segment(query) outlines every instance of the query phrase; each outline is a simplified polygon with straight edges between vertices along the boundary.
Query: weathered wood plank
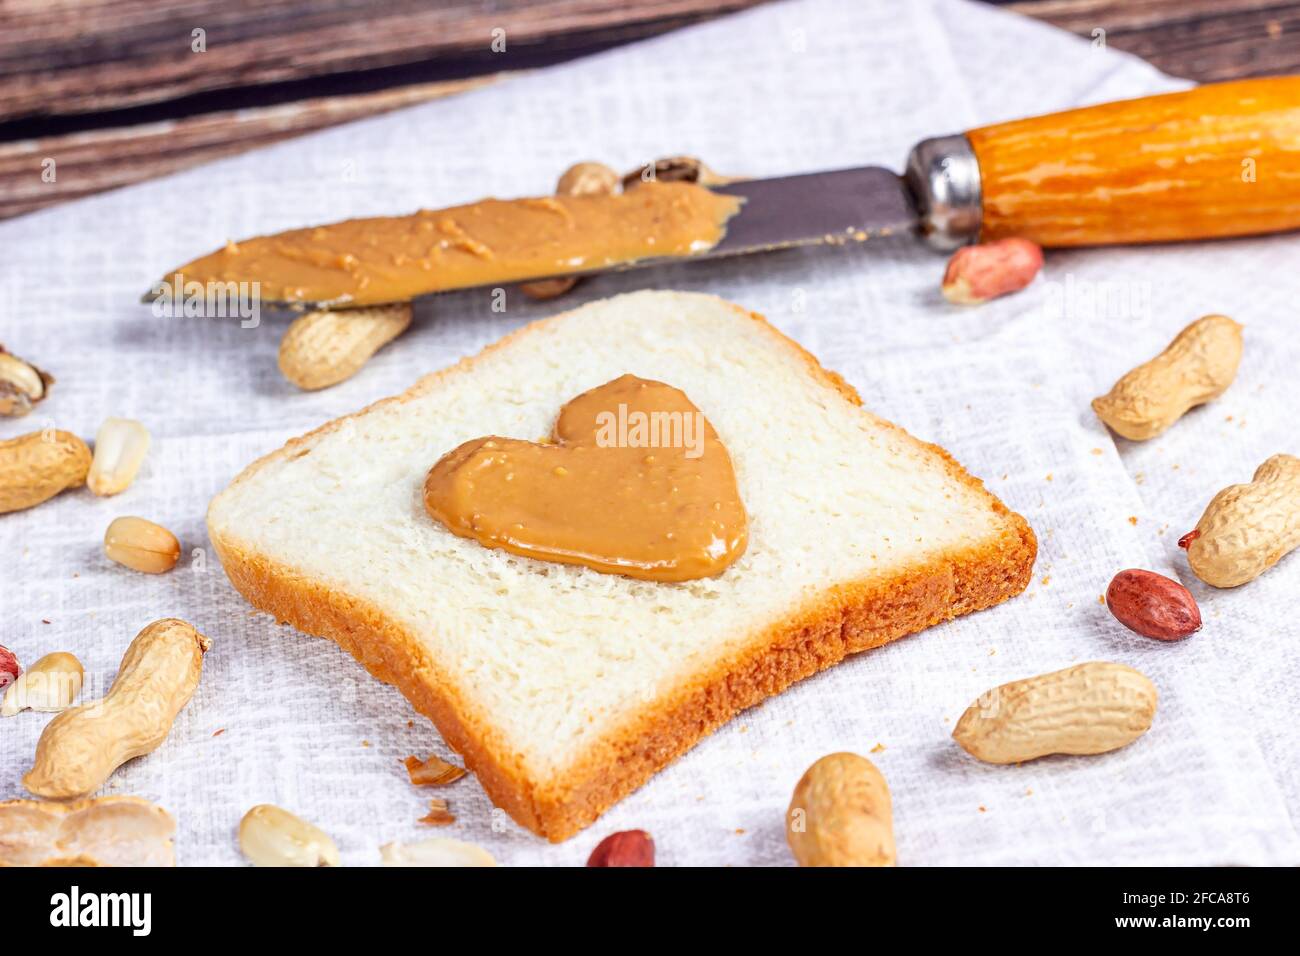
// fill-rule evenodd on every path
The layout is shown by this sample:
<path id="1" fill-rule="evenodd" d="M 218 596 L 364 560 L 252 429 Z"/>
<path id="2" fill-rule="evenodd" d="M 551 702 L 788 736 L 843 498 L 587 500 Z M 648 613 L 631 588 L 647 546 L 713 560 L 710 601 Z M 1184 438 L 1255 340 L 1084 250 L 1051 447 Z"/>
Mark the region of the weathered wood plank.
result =
<path id="1" fill-rule="evenodd" d="M 1046 20 L 1073 32 L 1087 35 L 1096 27 L 1127 31 L 1162 27 L 1180 20 L 1196 20 L 1211 16 L 1235 16 L 1242 12 L 1275 9 L 1295 9 L 1297 5 L 1289 0 L 986 0 L 1020 13 Z"/>
<path id="2" fill-rule="evenodd" d="M 1005 5 L 1009 9 L 1033 16 L 1088 37 L 1097 28 L 1106 30 L 1106 42 L 1112 47 L 1141 56 L 1168 73 L 1207 82 L 1246 77 L 1300 72 L 1300 2 L 1272 0 L 1022 0 Z"/>
<path id="3" fill-rule="evenodd" d="M 213 89 L 252 86 L 437 59 L 474 57 L 482 73 L 517 68 L 511 54 L 549 40 L 592 45 L 663 31 L 686 22 L 753 5 L 765 0 L 518 0 L 442 0 L 437 4 L 416 0 L 130 0 L 9 0 L 0 6 L 0 120 L 32 115 L 89 112 L 168 100 Z M 203 30 L 203 52 L 194 51 L 193 31 Z"/>

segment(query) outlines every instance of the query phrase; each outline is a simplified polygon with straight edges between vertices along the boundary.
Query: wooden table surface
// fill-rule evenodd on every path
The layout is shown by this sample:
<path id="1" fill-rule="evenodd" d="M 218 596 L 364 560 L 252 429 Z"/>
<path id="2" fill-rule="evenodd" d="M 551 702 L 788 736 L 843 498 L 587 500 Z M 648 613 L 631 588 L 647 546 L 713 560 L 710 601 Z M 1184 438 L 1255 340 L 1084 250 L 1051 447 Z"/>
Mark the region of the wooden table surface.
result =
<path id="1" fill-rule="evenodd" d="M 330 125 L 471 89 L 512 72 L 537 68 L 764 2 L 760 0 L 0 0 L 0 219 L 163 174 Z M 1166 72 L 1202 81 L 1300 72 L 1300 0 L 987 0 L 1090 38 L 1100 28 L 1110 46 L 1142 56 Z M 42 176 L 48 157 L 56 160 L 56 177 Z"/>

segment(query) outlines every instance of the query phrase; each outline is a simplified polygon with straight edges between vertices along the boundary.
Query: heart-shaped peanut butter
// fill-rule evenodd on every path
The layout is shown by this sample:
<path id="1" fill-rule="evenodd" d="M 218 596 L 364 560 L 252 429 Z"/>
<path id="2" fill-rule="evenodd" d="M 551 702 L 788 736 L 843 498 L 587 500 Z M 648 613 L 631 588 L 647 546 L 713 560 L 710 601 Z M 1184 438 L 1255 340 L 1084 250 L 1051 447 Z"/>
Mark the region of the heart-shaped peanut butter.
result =
<path id="1" fill-rule="evenodd" d="M 493 436 L 470 440 L 444 456 L 430 469 L 423 492 L 427 512 L 455 534 L 526 557 L 587 566 L 601 572 L 666 582 L 684 581 L 719 574 L 743 554 L 747 544 L 747 519 L 728 452 L 711 425 L 682 391 L 663 383 L 626 375 L 575 397 L 562 407 L 549 444 Z"/>

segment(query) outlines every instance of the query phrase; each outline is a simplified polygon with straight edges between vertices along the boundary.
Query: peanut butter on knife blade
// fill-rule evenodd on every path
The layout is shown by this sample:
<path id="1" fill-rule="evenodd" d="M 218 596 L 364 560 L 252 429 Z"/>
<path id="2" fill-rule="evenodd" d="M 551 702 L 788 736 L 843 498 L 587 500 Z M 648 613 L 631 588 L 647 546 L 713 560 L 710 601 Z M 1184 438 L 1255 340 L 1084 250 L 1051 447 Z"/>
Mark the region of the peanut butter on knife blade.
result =
<path id="1" fill-rule="evenodd" d="M 662 582 L 679 582 L 720 574 L 746 551 L 749 523 L 728 452 L 710 423 L 682 391 L 663 383 L 626 375 L 571 399 L 561 410 L 549 444 L 492 436 L 470 440 L 442 457 L 427 473 L 423 499 L 429 515 L 457 535 L 528 557 L 590 567 L 597 571 Z"/>
<path id="2" fill-rule="evenodd" d="M 687 256 L 709 250 L 723 238 L 727 221 L 739 210 L 741 200 L 693 184 L 649 182 L 623 195 L 562 196 L 512 200 L 490 199 L 440 210 L 423 210 L 410 216 L 360 219 L 238 241 L 174 270 L 186 282 L 258 282 L 263 300 L 348 306 L 361 306 L 407 300 L 427 293 L 602 269 L 650 258 Z"/>

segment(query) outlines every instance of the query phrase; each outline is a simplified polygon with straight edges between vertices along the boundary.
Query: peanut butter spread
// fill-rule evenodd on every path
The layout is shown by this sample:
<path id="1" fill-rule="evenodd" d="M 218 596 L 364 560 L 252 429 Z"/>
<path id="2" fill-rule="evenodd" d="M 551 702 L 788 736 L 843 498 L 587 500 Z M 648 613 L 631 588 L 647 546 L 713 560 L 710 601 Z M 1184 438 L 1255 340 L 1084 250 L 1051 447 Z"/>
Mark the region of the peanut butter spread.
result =
<path id="1" fill-rule="evenodd" d="M 444 456 L 429 470 L 423 498 L 429 514 L 456 534 L 513 553 L 648 580 L 675 582 L 717 575 L 744 554 L 747 543 L 747 515 L 739 494 L 729 454 L 710 424 L 682 391 L 660 382 L 626 375 L 571 399 L 561 410 L 550 441 L 538 443 L 495 436 L 470 440 Z"/>
<path id="2" fill-rule="evenodd" d="M 565 196 L 512 200 L 491 199 L 441 210 L 423 210 L 407 217 L 359 219 L 234 242 L 177 270 L 184 282 L 258 282 L 264 300 L 359 306 L 405 300 L 431 292 L 593 270 L 654 257 L 684 256 L 708 250 L 723 237 L 727 220 L 739 210 L 740 200 L 691 183 L 648 182 L 625 194 Z"/>

